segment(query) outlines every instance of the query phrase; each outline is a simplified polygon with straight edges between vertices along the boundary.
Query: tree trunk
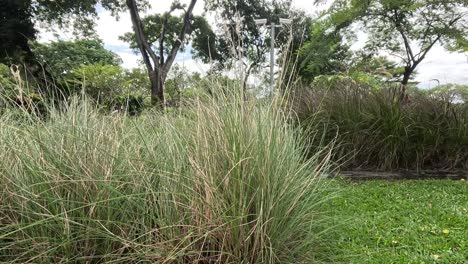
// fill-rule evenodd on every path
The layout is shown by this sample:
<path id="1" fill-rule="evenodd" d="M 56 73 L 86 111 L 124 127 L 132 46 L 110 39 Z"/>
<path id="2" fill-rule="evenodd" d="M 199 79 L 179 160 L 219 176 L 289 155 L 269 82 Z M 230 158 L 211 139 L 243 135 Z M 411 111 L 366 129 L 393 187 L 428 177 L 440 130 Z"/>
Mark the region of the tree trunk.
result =
<path id="1" fill-rule="evenodd" d="M 156 55 L 152 50 L 145 35 L 143 29 L 143 25 L 139 13 L 137 5 L 135 0 L 127 0 L 126 3 L 130 13 L 133 27 L 135 34 L 138 47 L 142 55 L 144 63 L 147 69 L 148 76 L 150 81 L 151 99 L 152 104 L 159 107 L 164 107 L 164 102 L 163 85 L 161 75 L 160 76 L 161 71 L 159 61 L 159 59 Z"/>
<path id="2" fill-rule="evenodd" d="M 164 107 L 164 81 L 161 77 L 158 71 L 153 71 L 149 74 L 151 89 L 151 101 L 153 105 L 162 108 Z"/>
<path id="3" fill-rule="evenodd" d="M 126 4 L 129 10 L 137 43 L 147 70 L 151 86 L 151 98 L 152 104 L 161 108 L 164 108 L 164 84 L 168 73 L 174 61 L 180 47 L 184 41 L 185 37 L 190 31 L 190 25 L 192 18 L 192 13 L 197 0 L 191 0 L 188 8 L 185 14 L 182 29 L 165 62 L 162 52 L 159 57 L 152 49 L 144 33 L 143 26 L 139 13 L 137 4 L 135 0 L 126 0 Z M 165 38 L 161 35 L 161 39 Z"/>
<path id="4" fill-rule="evenodd" d="M 414 67 L 407 66 L 406 68 L 405 66 L 405 71 L 403 75 L 403 78 L 400 85 L 400 91 L 399 102 L 401 103 L 405 102 L 408 98 L 407 97 L 406 89 L 412 74 L 414 70 Z"/>

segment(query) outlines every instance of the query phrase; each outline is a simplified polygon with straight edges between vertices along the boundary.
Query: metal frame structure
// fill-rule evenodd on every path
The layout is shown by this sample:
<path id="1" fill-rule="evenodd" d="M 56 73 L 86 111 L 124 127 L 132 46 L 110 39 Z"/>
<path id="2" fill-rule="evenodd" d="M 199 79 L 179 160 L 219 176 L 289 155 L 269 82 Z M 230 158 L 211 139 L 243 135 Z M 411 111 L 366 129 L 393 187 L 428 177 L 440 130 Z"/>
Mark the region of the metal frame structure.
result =
<path id="1" fill-rule="evenodd" d="M 271 21 L 269 26 L 268 24 L 267 26 L 268 20 L 264 18 L 260 19 L 256 19 L 254 20 L 257 26 L 261 27 L 262 26 L 266 26 L 266 27 L 271 29 L 270 34 L 271 41 L 270 46 L 271 44 L 270 51 L 270 87 L 271 91 L 274 91 L 274 78 L 275 50 L 274 52 L 275 46 L 275 30 L 276 28 L 280 28 L 285 24 L 289 25 L 293 22 L 292 21 L 291 19 L 281 18 L 279 20 L 279 25 L 275 24 L 275 22 Z"/>

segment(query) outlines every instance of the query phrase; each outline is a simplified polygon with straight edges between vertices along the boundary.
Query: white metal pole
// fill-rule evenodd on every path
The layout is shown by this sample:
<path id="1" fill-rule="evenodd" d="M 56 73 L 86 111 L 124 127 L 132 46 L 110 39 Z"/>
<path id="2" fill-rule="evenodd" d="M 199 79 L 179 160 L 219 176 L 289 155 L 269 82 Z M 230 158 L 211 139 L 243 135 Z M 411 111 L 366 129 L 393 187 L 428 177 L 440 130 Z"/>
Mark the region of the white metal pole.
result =
<path id="1" fill-rule="evenodd" d="M 271 24 L 271 41 L 270 60 L 270 88 L 272 93 L 274 90 L 274 63 L 275 63 L 274 59 L 275 37 L 275 24 L 273 21 Z"/>

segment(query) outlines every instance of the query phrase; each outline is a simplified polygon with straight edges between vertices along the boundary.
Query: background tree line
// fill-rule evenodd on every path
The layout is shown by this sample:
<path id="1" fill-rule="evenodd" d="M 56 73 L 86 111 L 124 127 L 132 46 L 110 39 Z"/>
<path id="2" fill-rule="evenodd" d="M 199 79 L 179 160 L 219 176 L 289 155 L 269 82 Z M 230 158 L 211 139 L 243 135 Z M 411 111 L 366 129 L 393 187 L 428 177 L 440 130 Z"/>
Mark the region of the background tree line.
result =
<path id="1" fill-rule="evenodd" d="M 186 5 L 177 1 L 164 13 L 141 16 L 152 4 L 145 0 L 88 0 L 84 1 L 14 0 L 5 0 L 1 8 L 0 39 L 0 62 L 8 66 L 23 65 L 22 75 L 29 75 L 29 80 L 34 80 L 37 94 L 58 97 L 78 92 L 88 85 L 87 92 L 99 102 L 109 101 L 118 94 L 138 93 L 142 97 L 149 92 L 152 104 L 162 108 L 166 104 L 168 92 L 173 95 L 181 93 L 181 85 L 167 84 L 177 54 L 189 48 L 195 58 L 211 65 L 208 75 L 219 77 L 232 68 L 243 70 L 242 80 L 237 80 L 241 89 L 247 90 L 249 76 L 253 73 L 261 73 L 267 59 L 271 39 L 253 22 L 257 18 L 269 18 L 274 21 L 287 17 L 292 19 L 291 34 L 277 32 L 278 53 L 287 54 L 292 60 L 278 62 L 283 64 L 283 69 L 296 82 L 307 86 L 343 76 L 376 88 L 386 83 L 400 83 L 400 101 L 404 101 L 407 96 L 406 91 L 416 73 L 417 68 L 435 45 L 443 45 L 447 50 L 463 52 L 467 50 L 467 1 L 389 0 L 356 1 L 334 0 L 328 9 L 315 16 L 308 15 L 304 11 L 293 8 L 291 0 L 265 1 L 243 0 L 205 0 L 205 13 L 216 16 L 217 25 L 210 25 L 204 16 L 195 16 L 193 12 L 194 6 L 202 4 L 192 0 Z M 127 71 L 120 68 L 121 61 L 116 54 L 107 51 L 94 30 L 98 11 L 101 7 L 112 12 L 115 16 L 130 15 L 134 30 L 120 37 L 132 48 L 140 53 L 144 68 Z M 43 44 L 36 42 L 38 22 L 47 27 L 73 28 L 76 39 Z M 363 49 L 357 51 L 351 49 L 358 31 L 367 33 L 368 38 Z M 108 79 L 97 77 L 95 83 L 91 74 L 110 75 Z M 123 83 L 120 79 L 122 74 L 127 78 Z"/>

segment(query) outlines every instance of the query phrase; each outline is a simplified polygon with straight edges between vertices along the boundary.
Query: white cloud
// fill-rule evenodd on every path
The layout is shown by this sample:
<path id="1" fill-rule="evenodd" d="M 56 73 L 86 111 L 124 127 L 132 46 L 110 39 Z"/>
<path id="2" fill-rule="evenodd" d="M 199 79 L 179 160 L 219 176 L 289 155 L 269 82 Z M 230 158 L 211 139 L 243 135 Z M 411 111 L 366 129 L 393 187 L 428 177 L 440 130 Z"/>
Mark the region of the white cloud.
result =
<path id="1" fill-rule="evenodd" d="M 439 82 L 442 84 L 453 83 L 468 84 L 468 54 L 452 53 L 446 51 L 440 46 L 436 46 L 429 53 L 426 60 L 421 63 L 417 70 L 418 74 L 415 79 L 421 82 L 421 87 L 432 87 Z M 434 79 L 438 81 L 433 81 Z"/>
<path id="2" fill-rule="evenodd" d="M 99 37 L 103 40 L 106 45 L 113 46 L 124 46 L 128 47 L 128 44 L 120 40 L 119 41 L 119 36 L 123 35 L 124 33 L 132 31 L 132 25 L 129 13 L 127 12 L 120 15 L 120 19 L 117 21 L 115 17 L 113 17 L 109 11 L 104 11 L 99 14 L 99 18 L 97 21 L 97 25 L 96 30 Z"/>
<path id="3" fill-rule="evenodd" d="M 326 1 L 323 3 L 315 5 L 313 0 L 293 0 L 292 3 L 294 7 L 305 10 L 308 14 L 314 14 L 318 12 L 320 12 L 327 9 L 331 4 L 333 2 L 329 1 Z"/>
<path id="4" fill-rule="evenodd" d="M 123 67 L 128 69 L 137 68 L 139 65 L 139 63 L 138 63 L 141 58 L 142 57 L 138 55 L 133 53 L 121 52 L 116 52 L 116 54 L 120 56 L 123 62 L 122 65 Z"/>
<path id="5" fill-rule="evenodd" d="M 207 73 L 210 67 L 210 66 L 201 62 L 190 58 L 191 59 L 189 59 L 176 62 L 174 63 L 187 70 L 187 71 L 192 73 L 197 72 L 202 74 Z"/>

